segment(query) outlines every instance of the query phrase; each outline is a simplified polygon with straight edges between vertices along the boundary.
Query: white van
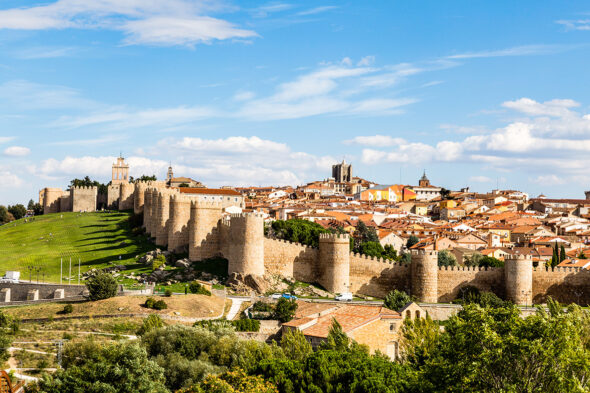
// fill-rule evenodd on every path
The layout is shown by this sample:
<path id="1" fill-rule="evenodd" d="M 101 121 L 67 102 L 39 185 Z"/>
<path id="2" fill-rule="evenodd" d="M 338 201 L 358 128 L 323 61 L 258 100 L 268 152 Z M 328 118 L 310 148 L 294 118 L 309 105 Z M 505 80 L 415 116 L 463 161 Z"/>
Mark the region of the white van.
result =
<path id="1" fill-rule="evenodd" d="M 335 298 L 336 301 L 351 301 L 353 300 L 353 296 L 352 293 L 340 293 L 342 294 L 338 294 Z"/>

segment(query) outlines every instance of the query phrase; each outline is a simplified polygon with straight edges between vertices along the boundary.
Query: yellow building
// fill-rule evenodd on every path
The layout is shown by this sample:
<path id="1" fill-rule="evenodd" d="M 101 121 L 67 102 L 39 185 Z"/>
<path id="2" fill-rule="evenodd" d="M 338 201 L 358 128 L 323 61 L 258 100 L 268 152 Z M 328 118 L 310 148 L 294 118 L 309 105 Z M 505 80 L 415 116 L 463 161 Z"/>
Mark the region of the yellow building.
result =
<path id="1" fill-rule="evenodd" d="M 442 200 L 439 205 L 441 210 L 445 208 L 453 208 L 457 207 L 458 203 L 454 200 Z"/>

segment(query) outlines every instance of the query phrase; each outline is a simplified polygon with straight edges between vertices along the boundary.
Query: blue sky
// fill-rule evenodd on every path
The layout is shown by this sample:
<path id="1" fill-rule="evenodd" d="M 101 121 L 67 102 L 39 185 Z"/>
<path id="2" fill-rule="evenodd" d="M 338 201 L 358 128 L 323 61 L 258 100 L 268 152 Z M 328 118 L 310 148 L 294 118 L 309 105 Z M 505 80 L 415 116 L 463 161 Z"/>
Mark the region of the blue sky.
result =
<path id="1" fill-rule="evenodd" d="M 163 178 L 170 161 L 177 175 L 190 176 L 210 186 L 233 185 L 295 185 L 329 176 L 331 164 L 344 158 L 353 163 L 355 175 L 381 183 L 416 183 L 424 168 L 433 183 L 452 189 L 469 186 L 482 192 L 496 187 L 520 189 L 533 195 L 581 198 L 590 185 L 590 92 L 590 5 L 581 1 L 463 1 L 231 2 L 187 0 L 51 0 L 36 2 L 4 0 L 0 4 L 0 204 L 27 202 L 44 186 L 66 187 L 70 179 L 87 175 L 106 183 L 110 178 L 110 164 L 121 150 L 130 163 L 132 175 L 153 174 Z"/>

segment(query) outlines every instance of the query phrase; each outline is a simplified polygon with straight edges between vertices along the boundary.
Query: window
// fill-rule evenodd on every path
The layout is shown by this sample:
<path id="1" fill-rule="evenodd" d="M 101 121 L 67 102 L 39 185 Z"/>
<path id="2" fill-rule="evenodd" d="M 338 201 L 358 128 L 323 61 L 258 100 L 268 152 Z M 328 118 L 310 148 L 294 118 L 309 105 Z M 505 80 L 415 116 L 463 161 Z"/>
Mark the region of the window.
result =
<path id="1" fill-rule="evenodd" d="M 416 310 L 415 315 L 416 319 L 419 319 L 420 317 L 420 311 L 418 310 Z"/>
<path id="2" fill-rule="evenodd" d="M 391 323 L 390 326 L 390 331 L 394 331 L 396 326 L 396 325 L 395 323 Z"/>
<path id="3" fill-rule="evenodd" d="M 411 319 L 411 312 L 412 311 L 408 310 L 406 312 L 406 317 L 407 319 Z"/>

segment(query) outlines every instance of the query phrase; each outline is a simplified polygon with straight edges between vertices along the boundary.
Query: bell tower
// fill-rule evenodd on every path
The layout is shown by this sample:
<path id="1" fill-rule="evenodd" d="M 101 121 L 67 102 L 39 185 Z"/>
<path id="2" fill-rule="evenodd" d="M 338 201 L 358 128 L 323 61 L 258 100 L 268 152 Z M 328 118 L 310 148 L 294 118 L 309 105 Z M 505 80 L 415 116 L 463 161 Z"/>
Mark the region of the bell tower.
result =
<path id="1" fill-rule="evenodd" d="M 112 177 L 111 184 L 114 185 L 121 184 L 129 182 L 129 165 L 125 161 L 121 154 L 117 159 L 116 163 L 112 164 Z"/>

